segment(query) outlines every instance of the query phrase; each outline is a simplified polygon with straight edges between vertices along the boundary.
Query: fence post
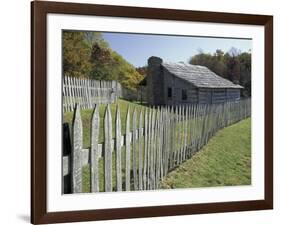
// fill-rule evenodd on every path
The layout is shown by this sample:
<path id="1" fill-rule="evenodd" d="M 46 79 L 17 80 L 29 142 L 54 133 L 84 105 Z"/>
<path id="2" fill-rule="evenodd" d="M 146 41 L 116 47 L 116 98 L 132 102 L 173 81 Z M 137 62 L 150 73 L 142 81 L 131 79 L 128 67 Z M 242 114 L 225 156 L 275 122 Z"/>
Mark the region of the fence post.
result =
<path id="1" fill-rule="evenodd" d="M 187 143 L 186 145 L 187 141 L 187 107 L 185 107 L 187 106 L 183 107 L 183 141 L 182 154 L 181 161 L 185 161 L 186 157 L 186 149 Z"/>
<path id="2" fill-rule="evenodd" d="M 67 85 L 68 92 L 69 96 L 70 110 L 71 111 L 73 111 L 75 102 L 75 100 L 73 100 L 72 86 L 71 79 L 70 77 L 66 77 Z"/>
<path id="3" fill-rule="evenodd" d="M 131 140 L 130 133 L 130 107 L 128 107 L 126 119 L 126 127 L 125 142 L 126 160 L 126 170 L 125 168 L 126 178 L 125 182 L 126 186 L 126 191 L 130 191 L 130 159 L 131 161 L 130 154 L 130 149 L 131 151 L 130 142 L 130 138 Z"/>
<path id="4" fill-rule="evenodd" d="M 70 156 L 71 154 L 71 145 L 70 132 L 69 125 L 68 123 L 64 123 L 63 126 L 63 156 Z M 70 171 L 69 169 L 70 173 L 64 176 L 63 179 L 62 192 L 65 194 L 71 193 L 71 169 Z M 70 157 L 69 160 L 68 169 L 70 166 Z"/>
<path id="5" fill-rule="evenodd" d="M 115 130 L 116 139 L 115 143 L 116 155 L 116 175 L 117 191 L 122 191 L 122 181 L 121 158 L 121 127 L 120 112 L 119 107 L 117 104 L 115 123 Z"/>
<path id="6" fill-rule="evenodd" d="M 155 184 L 155 188 L 158 188 L 160 179 L 160 168 L 162 157 L 160 157 L 161 147 L 161 138 L 162 134 L 161 129 L 161 112 L 159 107 L 157 108 L 156 121 L 157 124 L 156 129 L 156 133 L 155 138 L 156 136 L 155 142 L 156 146 L 155 151 Z"/>
<path id="7" fill-rule="evenodd" d="M 150 107 L 149 112 L 148 121 L 148 125 L 147 142 L 147 174 L 147 189 L 150 189 L 151 187 L 151 170 L 150 166 L 151 162 L 150 160 L 152 148 L 152 110 Z"/>
<path id="8" fill-rule="evenodd" d="M 99 117 L 99 107 L 97 104 L 92 115 L 91 128 L 91 145 L 90 156 L 91 180 L 91 192 L 98 192 L 99 190 L 99 155 L 98 148 L 99 128 L 99 122 L 100 124 Z"/>
<path id="9" fill-rule="evenodd" d="M 142 181 L 143 175 L 142 173 L 143 171 L 143 139 L 142 129 L 143 125 L 143 114 L 142 109 L 140 113 L 140 114 L 138 134 L 138 144 L 139 142 L 138 151 L 139 149 L 138 157 L 138 161 L 139 169 L 138 167 L 139 183 L 139 190 L 143 190 L 143 179 Z"/>
<path id="10" fill-rule="evenodd" d="M 143 171 L 143 189 L 146 190 L 147 188 L 147 157 L 148 153 L 147 155 L 148 145 L 148 111 L 146 107 L 145 111 L 144 122 L 144 154 Z"/>
<path id="11" fill-rule="evenodd" d="M 75 193 L 81 193 L 82 191 L 82 170 L 81 155 L 83 140 L 82 122 L 81 120 L 80 109 L 79 104 L 76 104 L 74 115 L 74 118 L 72 132 L 73 141 L 72 148 L 72 192 Z"/>
<path id="12" fill-rule="evenodd" d="M 112 121 L 110 108 L 109 103 L 106 108 L 104 123 L 104 179 L 105 177 L 104 182 L 105 191 L 107 192 L 111 192 L 112 190 Z"/>
<path id="13" fill-rule="evenodd" d="M 166 107 L 165 109 L 164 118 L 165 122 L 164 123 L 164 130 L 165 134 L 164 143 L 164 153 L 165 157 L 164 164 L 164 175 L 166 175 L 168 171 L 169 167 L 169 161 L 170 141 L 170 133 L 171 129 L 170 122 L 170 112 L 169 107 Z"/>
<path id="14" fill-rule="evenodd" d="M 137 137 L 137 111 L 135 107 L 133 114 L 133 127 L 132 136 L 133 134 L 132 141 L 133 141 L 132 148 L 133 168 L 133 174 L 134 186 L 134 190 L 138 190 L 138 182 L 137 165 L 137 154 L 138 150 Z"/>
<path id="15" fill-rule="evenodd" d="M 74 78 L 70 77 L 69 76 L 69 81 L 71 94 L 73 98 L 72 101 L 72 110 L 74 110 L 76 102 L 76 95 L 77 97 L 75 87 Z"/>
<path id="16" fill-rule="evenodd" d="M 67 78 L 63 77 L 62 84 L 62 89 L 63 93 L 62 97 L 63 101 L 63 112 L 69 111 L 68 110 L 68 106 L 67 91 L 67 87 L 65 83 L 65 79 Z"/>
<path id="17" fill-rule="evenodd" d="M 151 150 L 150 159 L 150 167 L 151 185 L 151 189 L 155 189 L 155 157 L 155 131 L 156 119 L 156 115 L 155 108 L 153 108 L 152 111 L 152 119 L 151 124 L 152 122 L 151 137 L 151 147 L 150 152 Z"/>

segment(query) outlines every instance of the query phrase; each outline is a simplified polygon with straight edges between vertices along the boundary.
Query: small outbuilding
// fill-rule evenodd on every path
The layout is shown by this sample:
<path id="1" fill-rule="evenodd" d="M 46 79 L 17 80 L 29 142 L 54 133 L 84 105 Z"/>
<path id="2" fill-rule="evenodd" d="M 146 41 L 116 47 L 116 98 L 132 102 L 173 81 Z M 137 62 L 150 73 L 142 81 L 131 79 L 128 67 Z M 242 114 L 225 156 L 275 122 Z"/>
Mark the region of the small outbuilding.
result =
<path id="1" fill-rule="evenodd" d="M 219 76 L 206 67 L 197 65 L 193 65 L 185 63 L 166 63 L 159 57 L 152 56 L 148 60 L 148 73 L 146 78 L 140 85 L 146 85 L 147 101 L 149 105 L 176 105 L 194 103 L 222 103 L 228 101 L 238 101 L 240 98 L 240 91 L 243 87 Z"/>

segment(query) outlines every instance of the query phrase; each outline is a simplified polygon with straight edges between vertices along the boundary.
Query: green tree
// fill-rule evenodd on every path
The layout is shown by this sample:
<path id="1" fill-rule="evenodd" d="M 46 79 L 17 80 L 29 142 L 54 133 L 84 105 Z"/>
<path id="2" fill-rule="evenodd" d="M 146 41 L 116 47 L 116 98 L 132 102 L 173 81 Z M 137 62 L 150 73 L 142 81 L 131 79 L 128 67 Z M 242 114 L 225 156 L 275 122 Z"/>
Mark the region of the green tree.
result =
<path id="1" fill-rule="evenodd" d="M 238 84 L 239 84 L 240 78 L 240 63 L 237 56 L 229 56 L 231 57 L 227 57 L 226 64 L 227 70 L 226 72 L 228 76 L 228 79 L 232 81 L 233 83 Z"/>
<path id="2" fill-rule="evenodd" d="M 83 32 L 69 31 L 64 31 L 63 34 L 63 69 L 64 75 L 70 76 L 81 77 L 87 77 L 90 72 L 91 68 L 91 66 L 89 60 L 90 50 L 85 42 L 84 36 Z"/>
<path id="3" fill-rule="evenodd" d="M 242 91 L 242 96 L 251 96 L 251 51 L 246 52 L 242 52 L 238 49 L 232 48 L 226 53 L 219 49 L 213 54 L 205 54 L 202 50 L 197 54 L 191 57 L 189 63 L 195 65 L 200 65 L 205 66 L 220 76 L 225 78 L 235 83 L 243 86 L 244 88 Z"/>
<path id="4" fill-rule="evenodd" d="M 245 52 L 241 54 L 238 57 L 240 64 L 240 84 L 246 88 L 243 91 L 243 95 L 246 96 L 251 96 L 251 53 L 249 52 Z"/>

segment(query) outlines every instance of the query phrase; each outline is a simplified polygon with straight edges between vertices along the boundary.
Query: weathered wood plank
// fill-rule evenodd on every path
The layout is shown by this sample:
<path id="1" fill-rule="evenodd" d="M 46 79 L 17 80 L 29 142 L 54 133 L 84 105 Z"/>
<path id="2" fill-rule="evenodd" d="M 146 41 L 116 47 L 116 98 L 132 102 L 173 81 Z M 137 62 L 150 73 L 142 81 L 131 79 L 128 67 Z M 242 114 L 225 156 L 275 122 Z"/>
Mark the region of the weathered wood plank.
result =
<path id="1" fill-rule="evenodd" d="M 164 121 L 164 107 L 161 107 L 160 110 L 160 138 L 159 155 L 159 167 L 160 173 L 159 171 L 160 181 L 163 178 L 164 174 L 164 162 L 165 158 L 164 151 Z"/>
<path id="2" fill-rule="evenodd" d="M 115 126 L 116 132 L 115 130 L 116 138 L 115 144 L 116 156 L 116 177 L 117 187 L 117 191 L 122 191 L 122 170 L 121 153 L 121 136 L 122 138 L 121 131 L 121 125 L 120 112 L 119 105 L 117 105 L 116 114 L 116 119 Z"/>
<path id="3" fill-rule="evenodd" d="M 151 187 L 151 167 L 150 169 L 151 161 L 151 157 L 152 141 L 152 109 L 149 109 L 148 126 L 148 141 L 147 158 L 147 189 L 150 189 Z"/>
<path id="4" fill-rule="evenodd" d="M 74 94 L 72 88 L 72 83 L 70 77 L 66 77 L 68 87 L 67 90 L 68 88 L 68 92 L 70 99 L 69 97 L 70 107 L 70 111 L 73 111 L 74 109 L 75 102 L 73 98 L 74 98 Z"/>
<path id="5" fill-rule="evenodd" d="M 130 107 L 128 107 L 126 119 L 126 127 L 125 142 L 126 160 L 125 173 L 126 173 L 125 177 L 125 181 L 126 191 L 130 191 L 130 173 L 131 163 L 131 159 L 130 155 L 131 147 L 130 138 L 131 140 L 130 133 Z"/>
<path id="6" fill-rule="evenodd" d="M 151 185 L 151 189 L 155 189 L 155 134 L 156 116 L 156 111 L 154 107 L 152 110 L 152 119 L 151 123 L 152 127 L 151 132 L 151 147 L 150 152 L 151 150 L 150 159 L 150 171 Z"/>
<path id="7" fill-rule="evenodd" d="M 99 128 L 99 122 L 100 124 L 99 117 L 99 107 L 97 104 L 96 106 L 93 113 L 91 123 L 91 147 L 90 154 L 91 182 L 91 192 L 98 192 L 99 190 L 99 155 L 98 148 Z"/>
<path id="8" fill-rule="evenodd" d="M 63 94 L 63 112 L 69 111 L 68 110 L 68 104 L 67 93 L 67 89 L 66 91 L 67 88 L 65 84 L 65 78 L 63 78 L 63 88 L 62 86 Z"/>
<path id="9" fill-rule="evenodd" d="M 143 136 L 142 132 L 143 122 L 143 110 L 141 110 L 140 114 L 138 134 L 138 145 L 139 143 L 138 150 L 138 178 L 139 178 L 138 182 L 139 186 L 139 190 L 143 190 Z"/>
<path id="10" fill-rule="evenodd" d="M 135 107 L 133 114 L 133 125 L 132 123 L 133 128 L 132 135 L 133 135 L 132 142 L 132 158 L 133 176 L 134 186 L 134 190 L 138 190 L 138 180 L 137 163 L 137 155 L 138 151 L 137 134 L 137 111 Z"/>
<path id="11" fill-rule="evenodd" d="M 157 109 L 156 119 L 157 121 L 156 139 L 156 143 L 155 160 L 155 168 L 156 179 L 155 177 L 156 183 L 156 188 L 160 187 L 159 186 L 161 165 L 162 156 L 161 155 L 161 137 L 162 133 L 161 126 L 161 112 L 159 106 Z"/>
<path id="12" fill-rule="evenodd" d="M 182 147 L 181 158 L 181 162 L 183 162 L 186 158 L 186 147 L 187 143 L 186 145 L 187 141 L 187 108 L 186 105 L 183 109 L 183 136 Z"/>
<path id="13" fill-rule="evenodd" d="M 107 192 L 111 192 L 112 190 L 112 121 L 110 107 L 108 104 L 105 112 L 104 125 L 104 183 L 105 191 Z"/>
<path id="14" fill-rule="evenodd" d="M 147 166 L 148 150 L 148 110 L 146 107 L 145 111 L 144 120 L 144 152 L 143 169 L 143 189 L 146 190 L 147 188 Z"/>
<path id="15" fill-rule="evenodd" d="M 178 150 L 177 161 L 178 165 L 181 164 L 182 160 L 181 159 L 182 155 L 183 141 L 183 115 L 182 110 L 183 112 L 182 105 L 180 105 L 179 110 L 179 126 L 178 124 L 179 128 L 178 127 L 179 135 L 178 137 L 179 141 L 178 139 L 179 146 Z"/>
<path id="16" fill-rule="evenodd" d="M 166 136 L 165 134 L 166 139 L 165 146 L 165 152 L 166 156 L 165 161 L 165 167 L 164 174 L 166 175 L 168 173 L 169 165 L 170 155 L 171 143 L 170 139 L 171 131 L 171 125 L 170 108 L 168 107 L 166 107 L 165 116 L 166 121 L 165 128 Z"/>
<path id="17" fill-rule="evenodd" d="M 170 143 L 169 144 L 169 167 L 168 169 L 169 171 L 171 167 L 172 169 L 173 158 L 173 154 L 174 138 L 174 114 L 173 107 L 170 107 L 169 112 L 170 123 L 169 138 Z"/>
<path id="18" fill-rule="evenodd" d="M 82 170 L 81 159 L 81 155 L 83 140 L 83 132 L 82 123 L 79 104 L 77 104 L 76 107 L 74 114 L 74 118 L 72 128 L 72 135 L 73 139 L 72 148 L 72 192 L 75 193 L 81 193 L 82 191 Z"/>

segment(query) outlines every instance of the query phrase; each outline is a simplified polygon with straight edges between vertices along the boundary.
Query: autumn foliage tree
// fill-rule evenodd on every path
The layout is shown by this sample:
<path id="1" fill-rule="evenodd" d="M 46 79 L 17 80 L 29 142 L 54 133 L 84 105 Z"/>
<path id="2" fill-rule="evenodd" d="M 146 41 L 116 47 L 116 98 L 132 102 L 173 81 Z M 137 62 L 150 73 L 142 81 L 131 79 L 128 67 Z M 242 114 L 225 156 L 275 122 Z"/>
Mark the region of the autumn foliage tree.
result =
<path id="1" fill-rule="evenodd" d="M 64 75 L 99 80 L 117 80 L 125 87 L 132 90 L 136 90 L 138 84 L 142 77 L 131 64 L 126 61 L 121 55 L 111 49 L 106 41 L 102 38 L 102 34 L 99 32 L 87 32 L 67 31 L 63 31 L 63 67 Z"/>
<path id="2" fill-rule="evenodd" d="M 89 61 L 89 58 L 90 50 L 87 46 L 87 44 L 85 41 L 85 37 L 83 33 L 81 32 L 72 32 L 68 31 L 70 32 L 63 32 L 63 67 L 64 75 L 78 77 L 88 77 L 91 70 L 91 65 Z"/>

